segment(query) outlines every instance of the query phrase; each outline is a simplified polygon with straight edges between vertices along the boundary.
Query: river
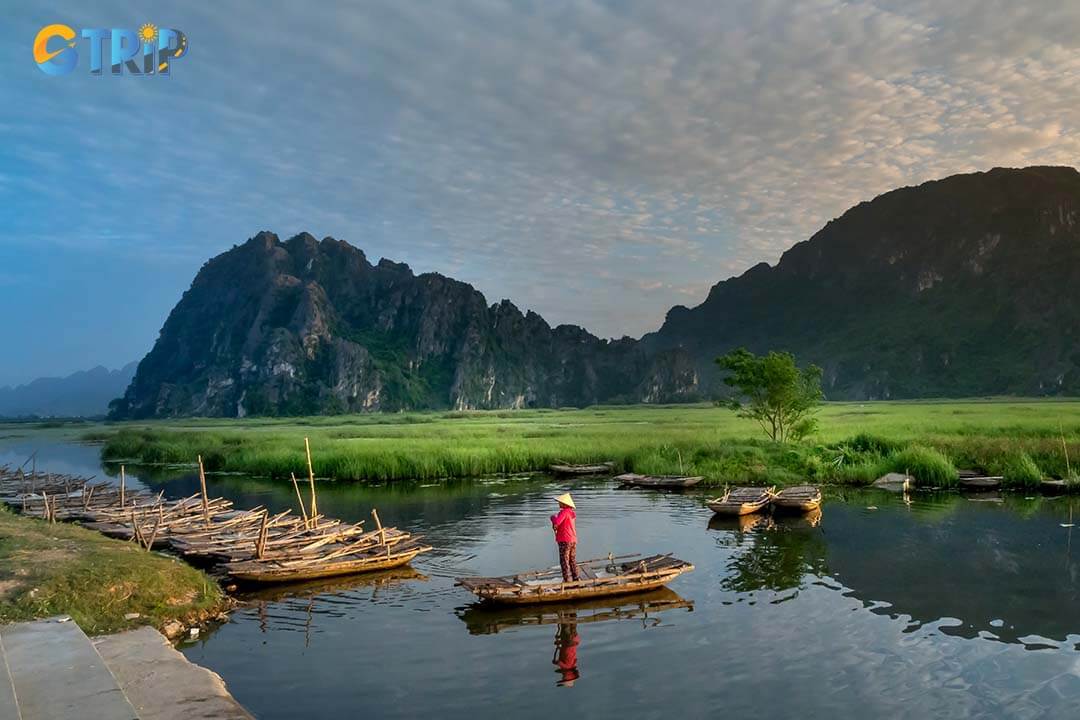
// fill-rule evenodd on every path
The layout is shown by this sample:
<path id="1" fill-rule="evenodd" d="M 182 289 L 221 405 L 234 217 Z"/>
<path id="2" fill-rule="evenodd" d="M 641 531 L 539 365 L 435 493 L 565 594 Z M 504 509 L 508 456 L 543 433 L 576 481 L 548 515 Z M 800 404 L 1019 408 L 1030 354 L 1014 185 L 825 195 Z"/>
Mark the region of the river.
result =
<path id="1" fill-rule="evenodd" d="M 249 593 L 230 621 L 181 649 L 191 660 L 219 672 L 239 701 L 260 718 L 423 717 L 607 718 L 723 715 L 803 718 L 1072 717 L 1080 710 L 1080 564 L 1072 549 L 1077 501 L 1012 495 L 972 497 L 946 493 L 831 490 L 820 520 L 716 521 L 704 506 L 702 493 L 670 494 L 616 489 L 610 481 L 559 482 L 541 477 L 378 488 L 322 483 L 319 510 L 349 520 L 367 519 L 376 506 L 383 521 L 423 535 L 437 550 L 416 560 L 413 570 Z M 557 560 L 547 518 L 555 509 L 552 496 L 569 488 L 578 502 L 579 559 L 634 552 L 672 552 L 697 566 L 659 593 L 567 608 L 492 612 L 476 606 L 453 578 L 465 575 L 496 575 L 551 565 Z M 0 463 L 20 464 L 37 448 L 39 469 L 103 476 L 96 448 L 32 434 L 0 439 Z M 292 485 L 237 476 L 211 476 L 209 491 L 247 505 L 290 506 Z M 170 496 L 191 494 L 198 485 L 190 471 L 144 472 L 133 476 Z"/>

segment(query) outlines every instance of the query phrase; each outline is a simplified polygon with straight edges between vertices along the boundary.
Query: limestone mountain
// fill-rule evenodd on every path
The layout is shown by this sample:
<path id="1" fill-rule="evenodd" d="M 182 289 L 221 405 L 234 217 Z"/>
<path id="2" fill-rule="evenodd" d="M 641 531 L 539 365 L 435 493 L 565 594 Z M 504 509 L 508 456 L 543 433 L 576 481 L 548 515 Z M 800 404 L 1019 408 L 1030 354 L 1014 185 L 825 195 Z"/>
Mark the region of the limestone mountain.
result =
<path id="1" fill-rule="evenodd" d="M 384 260 L 373 266 L 361 250 L 331 237 L 320 241 L 305 232 L 282 243 L 273 233 L 264 232 L 206 263 L 166 321 L 156 344 L 141 364 L 125 396 L 112 404 L 113 418 L 191 415 L 304 414 L 425 408 L 501 408 L 579 405 L 649 394 L 650 363 L 633 340 L 603 341 L 576 326 L 551 327 L 537 313 L 523 313 L 507 300 L 489 306 L 481 293 L 467 284 L 433 273 L 415 275 L 408 266 Z M 665 393 L 679 382 L 663 364 L 659 368 Z M 696 379 L 685 378 L 683 384 L 691 387 Z"/>
<path id="2" fill-rule="evenodd" d="M 705 395 L 717 391 L 719 383 L 712 361 L 718 355 L 740 345 L 758 352 L 782 348 L 825 368 L 824 389 L 829 398 L 879 399 L 947 396 L 1080 394 L 1080 173 L 1069 167 L 1030 167 L 961 175 L 893 191 L 852 208 L 808 239 L 785 252 L 776 266 L 757 265 L 741 276 L 716 284 L 699 307 L 673 307 L 660 330 L 641 340 L 647 354 L 673 350 L 687 354 Z"/>
<path id="3" fill-rule="evenodd" d="M 701 306 L 671 308 L 661 329 L 640 339 L 602 340 L 575 326 L 552 327 L 534 312 L 523 313 L 507 300 L 491 306 L 473 287 L 434 273 L 415 275 L 407 266 L 384 260 L 372 266 L 362 251 L 342 241 L 301 234 L 284 242 L 266 231 L 208 262 L 170 314 L 152 351 L 143 359 L 124 397 L 112 403 L 112 418 L 192 415 L 300 414 L 426 408 L 500 408 L 578 406 L 601 402 L 668 402 L 710 397 L 725 392 L 713 358 L 739 345 L 758 352 L 782 348 L 825 368 L 824 389 L 831 399 L 909 398 L 943 396 L 1080 394 L 1080 173 L 1071 168 L 1033 167 L 961 175 L 889 192 L 850 210 L 783 254 L 776 266 L 762 264 L 714 286 Z"/>

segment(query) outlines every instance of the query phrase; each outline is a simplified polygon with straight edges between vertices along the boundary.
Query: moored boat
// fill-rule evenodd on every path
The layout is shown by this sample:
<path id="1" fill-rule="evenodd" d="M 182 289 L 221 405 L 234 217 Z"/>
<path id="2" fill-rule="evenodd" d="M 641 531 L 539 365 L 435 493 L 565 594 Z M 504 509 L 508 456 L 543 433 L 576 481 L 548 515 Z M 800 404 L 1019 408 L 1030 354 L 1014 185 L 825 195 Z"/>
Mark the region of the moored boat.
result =
<path id="1" fill-rule="evenodd" d="M 1000 488 L 1003 480 L 1003 476 L 994 476 L 967 474 L 960 474 L 958 482 L 961 489 L 978 490 L 990 490 Z"/>
<path id="2" fill-rule="evenodd" d="M 592 464 L 553 464 L 549 466 L 549 470 L 553 473 L 559 475 L 596 475 L 611 472 L 614 467 L 614 462 L 607 462 Z"/>
<path id="3" fill-rule="evenodd" d="M 470 634 L 477 635 L 492 634 L 523 626 L 557 625 L 565 623 L 584 624 L 610 621 L 651 619 L 654 623 L 656 614 L 668 610 L 683 609 L 689 611 L 694 609 L 694 601 L 686 600 L 667 587 L 655 590 L 621 597 L 595 599 L 564 603 L 553 602 L 540 605 L 503 605 L 497 606 L 483 602 L 473 603 L 458 611 L 458 616 L 465 622 Z"/>
<path id="4" fill-rule="evenodd" d="M 239 581 L 257 583 L 275 583 L 317 579 L 397 568 L 407 564 L 418 555 L 433 550 L 430 546 L 423 545 L 416 538 L 392 545 L 378 545 L 361 548 L 351 552 L 338 552 L 299 558 L 294 555 L 290 557 L 255 559 L 227 563 L 224 567 L 229 576 Z"/>
<path id="5" fill-rule="evenodd" d="M 480 577 L 458 578 L 456 584 L 477 595 L 480 599 L 494 603 L 519 605 L 568 601 L 641 592 L 658 589 L 685 572 L 693 571 L 694 565 L 667 554 L 638 559 L 634 556 L 601 558 L 578 563 L 580 580 L 563 583 L 560 569 L 556 567 L 499 577 Z"/>
<path id="6" fill-rule="evenodd" d="M 716 515 L 733 516 L 739 516 L 753 514 L 766 508 L 772 498 L 775 487 L 736 487 L 727 490 L 723 496 L 707 501 L 707 505 Z"/>
<path id="7" fill-rule="evenodd" d="M 818 486 L 804 485 L 785 488 L 778 493 L 774 494 L 772 498 L 773 507 L 779 511 L 786 511 L 808 513 L 821 508 L 822 494 Z"/>
<path id="8" fill-rule="evenodd" d="M 644 475 L 632 473 L 624 473 L 613 478 L 625 485 L 631 486 L 664 489 L 677 489 L 688 488 L 698 484 L 703 480 L 703 476 Z"/>

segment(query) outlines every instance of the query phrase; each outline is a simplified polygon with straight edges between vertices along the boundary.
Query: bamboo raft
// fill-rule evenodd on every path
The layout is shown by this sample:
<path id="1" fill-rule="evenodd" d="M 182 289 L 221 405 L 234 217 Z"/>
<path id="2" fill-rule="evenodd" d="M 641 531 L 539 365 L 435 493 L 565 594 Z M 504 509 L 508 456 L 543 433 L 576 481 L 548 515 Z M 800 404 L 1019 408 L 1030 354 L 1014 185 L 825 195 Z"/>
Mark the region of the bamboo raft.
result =
<path id="1" fill-rule="evenodd" d="M 776 511 L 808 513 L 819 509 L 822 501 L 822 494 L 820 488 L 816 486 L 804 485 L 785 488 L 778 493 L 772 494 L 772 505 Z"/>
<path id="2" fill-rule="evenodd" d="M 775 487 L 735 487 L 727 490 L 724 495 L 706 503 L 710 510 L 718 515 L 727 516 L 743 516 L 759 512 L 767 508 L 773 498 Z"/>
<path id="3" fill-rule="evenodd" d="M 611 472 L 616 464 L 613 462 L 605 462 L 596 464 L 553 464 L 549 466 L 549 471 L 556 475 L 573 476 L 597 475 Z"/>
<path id="4" fill-rule="evenodd" d="M 456 584 L 477 595 L 481 600 L 496 604 L 524 605 L 529 604 L 559 602 L 641 592 L 660 588 L 683 573 L 694 570 L 694 565 L 667 554 L 632 560 L 636 555 L 602 558 L 577 563 L 581 580 L 563 583 L 560 569 L 556 567 L 501 577 L 457 578 Z"/>
<path id="5" fill-rule="evenodd" d="M 624 473 L 613 478 L 628 486 L 661 489 L 679 489 L 688 488 L 698 484 L 703 480 L 704 476 L 670 476 L 666 475 L 654 476 L 631 473 Z"/>

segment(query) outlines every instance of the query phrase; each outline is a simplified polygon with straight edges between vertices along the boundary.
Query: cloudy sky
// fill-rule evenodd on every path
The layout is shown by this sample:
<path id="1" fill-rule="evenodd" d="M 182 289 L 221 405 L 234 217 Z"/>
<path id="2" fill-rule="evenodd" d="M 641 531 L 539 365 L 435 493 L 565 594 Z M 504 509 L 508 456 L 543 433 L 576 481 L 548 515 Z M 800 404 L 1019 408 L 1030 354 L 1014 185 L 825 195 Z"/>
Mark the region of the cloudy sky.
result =
<path id="1" fill-rule="evenodd" d="M 710 285 L 778 255 L 851 205 L 901 185 L 1000 165 L 1077 164 L 1076 118 L 1080 108 L 1080 5 L 1074 2 L 761 0 L 680 0 L 468 1 L 139 3 L 131 0 L 27 3 L 7 10 L 0 36 L 0 304 L 5 347 L 0 356 L 0 385 L 104 364 L 113 368 L 145 354 L 165 318 L 204 260 L 267 228 L 284 237 L 303 231 L 346 239 L 376 259 L 384 256 L 471 282 L 493 302 L 506 297 L 556 323 L 573 322 L 603 336 L 638 335 L 656 328 L 671 305 L 700 303 Z M 58 22 L 74 27 L 138 27 L 146 21 L 183 30 L 191 46 L 169 78 L 91 77 L 85 40 L 75 72 L 54 78 L 36 68 L 30 48 L 40 26 Z"/>

